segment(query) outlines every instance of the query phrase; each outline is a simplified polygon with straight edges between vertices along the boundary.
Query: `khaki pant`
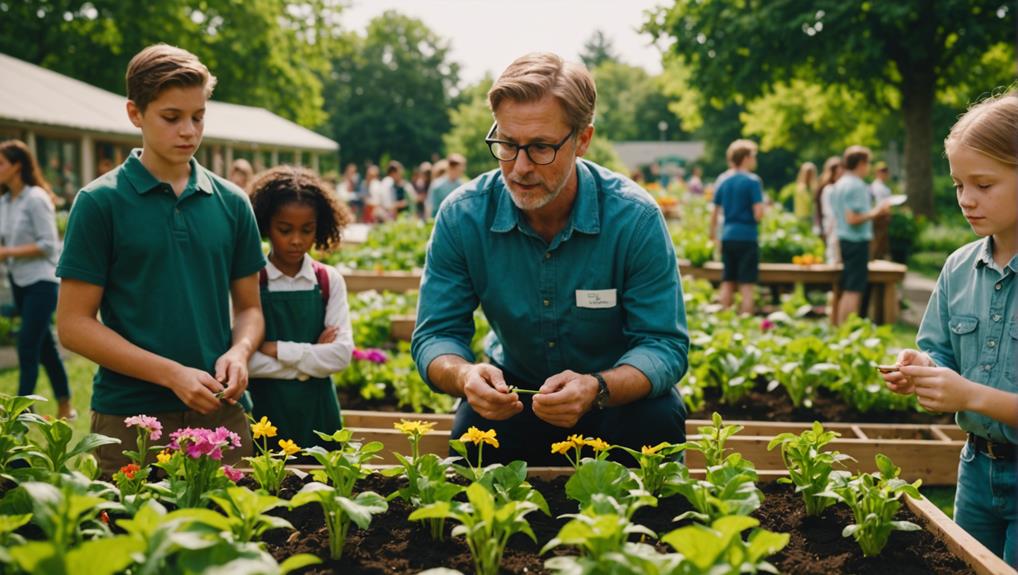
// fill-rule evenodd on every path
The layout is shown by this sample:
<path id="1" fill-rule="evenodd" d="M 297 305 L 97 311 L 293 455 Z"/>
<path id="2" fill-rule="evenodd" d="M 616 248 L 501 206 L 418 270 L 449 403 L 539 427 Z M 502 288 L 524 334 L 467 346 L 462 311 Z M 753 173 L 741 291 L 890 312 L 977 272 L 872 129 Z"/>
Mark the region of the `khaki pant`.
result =
<path id="1" fill-rule="evenodd" d="M 223 463 L 237 466 L 244 457 L 253 455 L 253 447 L 249 421 L 241 405 L 223 405 L 220 409 L 210 415 L 203 415 L 195 411 L 171 412 L 147 414 L 156 417 L 162 425 L 163 433 L 159 440 L 150 443 L 150 445 L 169 445 L 171 433 L 181 428 L 190 427 L 216 428 L 222 426 L 238 434 L 241 439 L 241 447 L 237 449 L 224 450 Z M 124 420 L 127 416 L 103 414 L 93 411 L 91 417 L 91 432 L 120 439 L 122 443 L 99 446 L 94 452 L 103 477 L 108 479 L 130 460 L 121 452 L 137 449 L 137 429 L 124 426 Z M 154 455 L 150 455 L 146 462 L 151 463 L 154 459 Z"/>

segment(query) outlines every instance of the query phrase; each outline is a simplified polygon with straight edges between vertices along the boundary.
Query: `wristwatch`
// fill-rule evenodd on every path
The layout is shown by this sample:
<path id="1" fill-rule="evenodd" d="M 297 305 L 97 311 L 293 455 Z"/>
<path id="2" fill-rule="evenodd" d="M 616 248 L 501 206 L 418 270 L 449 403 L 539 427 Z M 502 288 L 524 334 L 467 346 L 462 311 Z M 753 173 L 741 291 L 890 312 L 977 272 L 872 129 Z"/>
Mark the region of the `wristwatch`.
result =
<path id="1" fill-rule="evenodd" d="M 595 377 L 598 383 L 598 391 L 595 400 L 595 406 L 600 410 L 605 409 L 608 405 L 610 398 L 610 392 L 607 384 L 601 373 L 593 373 L 592 376 Z"/>

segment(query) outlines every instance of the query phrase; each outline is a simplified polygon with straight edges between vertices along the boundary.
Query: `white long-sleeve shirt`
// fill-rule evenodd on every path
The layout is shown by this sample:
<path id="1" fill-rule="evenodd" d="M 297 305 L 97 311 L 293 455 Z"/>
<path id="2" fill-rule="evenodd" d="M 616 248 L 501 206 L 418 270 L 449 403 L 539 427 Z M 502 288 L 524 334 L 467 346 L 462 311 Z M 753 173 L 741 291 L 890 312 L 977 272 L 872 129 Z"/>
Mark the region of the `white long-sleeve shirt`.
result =
<path id="1" fill-rule="evenodd" d="M 338 334 L 333 342 L 324 344 L 282 341 L 277 341 L 277 359 L 256 351 L 249 361 L 249 377 L 291 380 L 305 380 L 312 377 L 323 378 L 343 369 L 349 365 L 354 347 L 346 287 L 343 277 L 335 267 L 326 266 L 329 277 L 329 295 L 327 308 L 325 312 L 325 326 L 338 326 Z M 270 262 L 266 266 L 268 279 L 267 290 L 273 292 L 310 291 L 318 284 L 309 256 L 305 256 L 301 270 L 293 277 L 286 276 Z"/>

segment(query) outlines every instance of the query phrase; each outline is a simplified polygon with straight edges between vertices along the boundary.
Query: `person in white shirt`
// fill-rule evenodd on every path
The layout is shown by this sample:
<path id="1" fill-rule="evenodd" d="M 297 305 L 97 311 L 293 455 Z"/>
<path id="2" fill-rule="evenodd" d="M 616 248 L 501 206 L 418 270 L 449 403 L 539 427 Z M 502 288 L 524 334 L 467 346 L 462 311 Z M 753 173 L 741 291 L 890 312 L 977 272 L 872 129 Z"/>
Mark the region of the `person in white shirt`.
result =
<path id="1" fill-rule="evenodd" d="M 889 255 L 889 234 L 890 214 L 884 214 L 873 219 L 873 239 L 870 252 L 871 259 L 886 259 Z M 887 183 L 891 177 L 886 162 L 876 162 L 875 167 L 875 177 L 870 186 L 870 192 L 875 205 L 880 205 L 891 196 L 893 192 Z"/>
<path id="2" fill-rule="evenodd" d="M 315 261 L 307 252 L 313 247 L 323 251 L 338 246 L 343 228 L 353 219 L 328 186 L 309 170 L 281 165 L 268 171 L 252 184 L 252 204 L 262 237 L 267 238 L 271 246 L 267 264 L 260 274 L 262 308 L 265 319 L 265 340 L 249 361 L 250 382 L 248 388 L 254 404 L 252 413 L 256 420 L 266 416 L 277 428 L 280 439 L 290 439 L 302 448 L 325 444 L 313 431 L 331 434 L 341 427 L 339 402 L 330 375 L 349 366 L 354 346 L 345 283 L 338 270 Z"/>

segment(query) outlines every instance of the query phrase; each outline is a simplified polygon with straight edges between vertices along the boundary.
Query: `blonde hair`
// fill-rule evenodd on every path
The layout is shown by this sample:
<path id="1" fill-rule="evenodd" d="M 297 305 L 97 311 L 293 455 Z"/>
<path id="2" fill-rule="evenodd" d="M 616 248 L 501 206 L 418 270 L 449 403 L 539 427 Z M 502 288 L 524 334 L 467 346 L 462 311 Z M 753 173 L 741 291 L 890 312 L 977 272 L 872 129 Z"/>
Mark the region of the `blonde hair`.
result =
<path id="1" fill-rule="evenodd" d="M 1018 92 L 1011 92 L 989 98 L 973 106 L 954 124 L 944 142 L 945 150 L 958 145 L 964 145 L 1005 165 L 1014 166 L 1018 165 Z"/>
<path id="2" fill-rule="evenodd" d="M 732 142 L 729 146 L 726 152 L 726 158 L 728 162 L 736 167 L 741 166 L 745 159 L 757 153 L 757 146 L 755 142 L 745 139 L 739 139 Z"/>
<path id="3" fill-rule="evenodd" d="M 505 69 L 488 93 L 489 106 L 494 114 L 505 99 L 517 102 L 534 102 L 550 94 L 556 98 L 565 111 L 567 123 L 577 132 L 593 124 L 596 100 L 596 87 L 590 72 L 581 63 L 567 62 L 554 53 L 543 52 L 528 54 L 517 59 Z"/>
<path id="4" fill-rule="evenodd" d="M 184 49 L 161 43 L 146 47 L 132 58 L 128 65 L 126 76 L 127 97 L 136 105 L 141 112 L 165 90 L 172 87 L 200 87 L 204 89 L 206 99 L 210 97 L 216 84 L 216 79 L 194 54 Z"/>
<path id="5" fill-rule="evenodd" d="M 817 168 L 815 164 L 811 162 L 806 162 L 801 165 L 797 178 L 796 177 L 797 189 L 815 191 L 817 180 Z"/>

